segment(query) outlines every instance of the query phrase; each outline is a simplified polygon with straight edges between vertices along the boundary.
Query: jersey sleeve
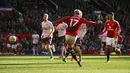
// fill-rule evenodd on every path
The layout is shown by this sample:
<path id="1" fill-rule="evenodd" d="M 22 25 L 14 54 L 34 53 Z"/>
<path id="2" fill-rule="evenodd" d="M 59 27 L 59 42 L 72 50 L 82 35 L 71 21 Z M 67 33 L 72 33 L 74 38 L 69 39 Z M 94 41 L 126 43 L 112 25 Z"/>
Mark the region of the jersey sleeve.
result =
<path id="1" fill-rule="evenodd" d="M 67 23 L 64 23 L 64 28 L 68 28 L 68 27 Z"/>
<path id="2" fill-rule="evenodd" d="M 57 27 L 60 23 L 64 22 L 67 22 L 69 20 L 70 16 L 65 16 L 67 17 L 64 17 L 58 20 L 58 22 L 56 24 Z"/>
<path id="3" fill-rule="evenodd" d="M 51 21 L 50 24 L 51 24 L 50 26 L 51 30 L 52 28 L 54 33 L 54 29 L 55 30 L 53 25 Z"/>
<path id="4" fill-rule="evenodd" d="M 87 25 L 90 24 L 97 24 L 97 22 L 89 21 L 84 18 L 81 18 L 81 22 Z"/>

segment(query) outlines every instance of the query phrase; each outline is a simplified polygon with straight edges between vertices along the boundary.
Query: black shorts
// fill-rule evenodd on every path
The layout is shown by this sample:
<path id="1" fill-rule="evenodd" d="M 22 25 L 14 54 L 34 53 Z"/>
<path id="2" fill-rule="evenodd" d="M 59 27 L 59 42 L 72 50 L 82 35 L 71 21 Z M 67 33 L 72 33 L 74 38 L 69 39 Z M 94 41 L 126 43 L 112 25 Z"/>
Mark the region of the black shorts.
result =
<path id="1" fill-rule="evenodd" d="M 58 37 L 58 40 L 59 46 L 64 46 L 65 44 L 65 36 L 60 36 L 62 37 Z"/>
<path id="2" fill-rule="evenodd" d="M 33 44 L 33 47 L 38 47 L 38 44 Z"/>
<path id="3" fill-rule="evenodd" d="M 106 42 L 102 42 L 101 43 L 105 45 L 103 46 L 106 46 Z"/>
<path id="4" fill-rule="evenodd" d="M 81 46 L 82 43 L 80 39 L 81 38 L 77 38 L 75 45 Z"/>
<path id="5" fill-rule="evenodd" d="M 47 44 L 51 44 L 52 39 L 50 38 L 43 38 L 42 41 L 42 43 Z"/>

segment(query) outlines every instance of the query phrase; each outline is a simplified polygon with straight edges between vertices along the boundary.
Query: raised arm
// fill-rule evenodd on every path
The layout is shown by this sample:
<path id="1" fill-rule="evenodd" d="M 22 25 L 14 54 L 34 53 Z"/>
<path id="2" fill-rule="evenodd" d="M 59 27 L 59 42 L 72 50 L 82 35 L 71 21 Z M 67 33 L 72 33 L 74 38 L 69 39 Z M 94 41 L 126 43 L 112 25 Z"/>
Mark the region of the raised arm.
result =
<path id="1" fill-rule="evenodd" d="M 97 22 L 89 21 L 84 18 L 82 18 L 82 23 L 85 23 L 86 25 L 91 24 L 99 24 L 99 22 Z"/>
<path id="2" fill-rule="evenodd" d="M 56 22 L 56 28 L 60 23 L 64 22 L 67 22 L 69 20 L 70 16 L 65 16 L 67 17 L 64 17 L 58 20 L 57 24 Z"/>

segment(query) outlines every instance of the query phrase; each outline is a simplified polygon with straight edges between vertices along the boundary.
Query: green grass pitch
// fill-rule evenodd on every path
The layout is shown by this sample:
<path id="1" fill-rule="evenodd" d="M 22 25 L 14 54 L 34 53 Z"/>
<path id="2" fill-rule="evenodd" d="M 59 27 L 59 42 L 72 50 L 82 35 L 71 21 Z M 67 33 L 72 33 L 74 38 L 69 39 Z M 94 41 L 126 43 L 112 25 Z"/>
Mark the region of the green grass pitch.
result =
<path id="1" fill-rule="evenodd" d="M 67 63 L 62 62 L 62 60 L 58 58 L 60 56 L 55 56 L 55 59 L 50 61 L 49 56 L 0 56 L 0 73 L 130 73 L 130 56 L 111 56 L 111 61 L 110 63 L 106 63 L 106 56 L 83 56 L 83 66 L 81 67 L 79 67 L 77 63 L 74 61 L 70 61 L 70 56 L 67 60 Z"/>

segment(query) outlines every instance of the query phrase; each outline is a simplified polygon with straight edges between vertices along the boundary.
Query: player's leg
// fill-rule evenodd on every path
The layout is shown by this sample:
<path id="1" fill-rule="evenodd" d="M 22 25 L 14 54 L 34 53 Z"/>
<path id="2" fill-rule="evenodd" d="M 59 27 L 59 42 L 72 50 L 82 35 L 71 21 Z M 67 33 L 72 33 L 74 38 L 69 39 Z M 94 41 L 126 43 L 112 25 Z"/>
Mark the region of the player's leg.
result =
<path id="1" fill-rule="evenodd" d="M 83 62 L 82 61 L 82 56 L 81 47 L 81 43 L 82 45 L 80 38 L 78 38 L 75 45 L 75 49 L 76 53 L 79 57 L 79 61 Z"/>
<path id="2" fill-rule="evenodd" d="M 78 45 L 76 45 L 76 52 L 79 57 L 79 61 L 83 62 L 82 61 L 82 56 L 81 47 Z"/>
<path id="3" fill-rule="evenodd" d="M 117 52 L 117 56 L 118 54 L 119 56 L 123 53 L 121 53 L 121 49 L 118 47 L 116 47 L 115 52 Z"/>
<path id="4" fill-rule="evenodd" d="M 51 41 L 50 47 L 54 53 L 56 51 L 55 48 L 54 42 L 53 42 L 55 38 L 54 37 Z"/>
<path id="5" fill-rule="evenodd" d="M 118 44 L 118 40 L 117 39 L 113 39 L 112 47 L 115 49 L 115 53 L 116 51 L 120 54 L 118 55 L 121 55 L 121 49 L 120 51 L 121 45 L 122 44 Z"/>
<path id="6" fill-rule="evenodd" d="M 12 47 L 12 49 L 15 56 L 17 53 L 17 44 L 13 44 Z"/>
<path id="7" fill-rule="evenodd" d="M 101 42 L 101 44 L 100 55 L 103 55 L 104 54 L 104 50 L 106 46 L 106 42 Z"/>
<path id="8" fill-rule="evenodd" d="M 37 45 L 36 43 L 36 53 L 38 56 L 39 47 L 38 43 Z"/>
<path id="9" fill-rule="evenodd" d="M 70 52 L 72 56 L 77 62 L 77 60 L 76 55 L 74 49 L 73 51 L 74 44 L 77 38 L 78 37 L 74 36 L 66 35 L 66 39 L 67 49 L 66 47 L 67 51 L 67 54 L 66 52 L 65 59 L 69 54 Z"/>
<path id="10" fill-rule="evenodd" d="M 73 50 L 75 43 L 77 39 L 77 38 L 78 37 L 74 36 L 67 35 L 66 37 L 67 49 L 68 51 L 69 49 L 69 53 L 70 52 L 72 56 L 81 68 L 82 64 L 80 61 L 79 62 L 76 56 L 76 54 L 74 50 Z"/>
<path id="11" fill-rule="evenodd" d="M 33 53 L 34 56 L 35 54 L 36 46 L 37 45 L 33 44 L 33 49 L 32 47 Z"/>
<path id="12" fill-rule="evenodd" d="M 11 52 L 11 44 L 8 43 L 7 46 L 7 54 L 10 54 Z"/>
<path id="13" fill-rule="evenodd" d="M 61 55 L 60 58 L 64 58 L 65 50 L 66 52 L 65 41 L 65 36 L 61 36 L 63 37 L 59 37 L 59 47 L 61 51 Z"/>
<path id="14" fill-rule="evenodd" d="M 56 51 L 55 46 L 54 44 L 51 44 L 50 47 L 54 53 Z"/>
<path id="15" fill-rule="evenodd" d="M 63 58 L 63 61 L 66 62 L 65 60 L 68 56 L 70 53 L 70 49 L 72 45 L 72 43 L 76 40 L 74 39 L 69 35 L 66 35 L 65 39 L 66 37 L 66 51 L 65 58 Z"/>
<path id="16" fill-rule="evenodd" d="M 52 39 L 46 39 L 48 40 L 47 45 L 48 50 L 50 54 L 50 59 L 53 60 L 54 59 L 53 54 L 51 47 L 51 45 Z"/>
<path id="17" fill-rule="evenodd" d="M 112 42 L 111 38 L 107 37 L 106 40 L 106 52 L 107 58 L 107 62 L 110 62 L 110 55 L 112 48 L 111 46 Z"/>

